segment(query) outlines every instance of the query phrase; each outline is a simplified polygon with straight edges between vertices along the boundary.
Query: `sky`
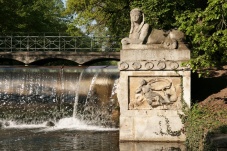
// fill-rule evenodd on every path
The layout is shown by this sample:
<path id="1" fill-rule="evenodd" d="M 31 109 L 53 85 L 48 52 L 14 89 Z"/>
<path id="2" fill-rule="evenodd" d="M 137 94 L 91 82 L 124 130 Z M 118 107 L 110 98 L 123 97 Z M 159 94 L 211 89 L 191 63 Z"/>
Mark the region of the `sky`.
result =
<path id="1" fill-rule="evenodd" d="M 65 4 L 63 5 L 66 6 L 66 1 L 68 0 L 63 0 L 61 1 Z"/>

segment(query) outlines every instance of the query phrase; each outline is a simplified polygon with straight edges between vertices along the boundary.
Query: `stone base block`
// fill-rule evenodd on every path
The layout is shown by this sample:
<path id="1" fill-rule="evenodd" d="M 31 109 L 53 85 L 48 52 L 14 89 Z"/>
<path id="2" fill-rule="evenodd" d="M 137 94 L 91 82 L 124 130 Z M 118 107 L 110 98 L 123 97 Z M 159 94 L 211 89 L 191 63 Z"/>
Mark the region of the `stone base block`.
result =
<path id="1" fill-rule="evenodd" d="M 180 118 L 183 114 L 182 110 L 186 107 L 190 107 L 190 71 L 135 71 L 137 72 L 129 71 L 121 71 L 120 75 L 118 93 L 118 98 L 120 106 L 120 141 L 133 141 L 172 142 L 182 142 L 186 140 L 186 137 L 184 133 L 184 126 Z"/>
<path id="2" fill-rule="evenodd" d="M 162 110 L 158 111 L 144 110 L 130 110 L 129 113 L 121 115 L 120 118 L 120 141 L 144 141 L 165 142 L 181 142 L 185 141 L 186 138 L 184 132 L 184 125 L 183 125 L 179 115 L 180 113 L 181 115 L 180 111 L 176 111 Z"/>
<path id="3" fill-rule="evenodd" d="M 190 50 L 184 45 L 182 45 L 180 49 L 172 49 L 174 50 L 155 48 L 157 49 L 152 49 L 152 50 L 148 48 L 140 49 L 136 49 L 137 45 L 130 45 L 126 47 L 132 47 L 135 49 L 123 49 L 120 53 L 120 60 L 123 61 L 140 61 L 147 60 L 145 61 L 152 60 L 170 60 L 174 61 L 185 60 L 189 60 L 190 58 Z M 146 47 L 147 47 L 147 45 L 143 45 Z"/>

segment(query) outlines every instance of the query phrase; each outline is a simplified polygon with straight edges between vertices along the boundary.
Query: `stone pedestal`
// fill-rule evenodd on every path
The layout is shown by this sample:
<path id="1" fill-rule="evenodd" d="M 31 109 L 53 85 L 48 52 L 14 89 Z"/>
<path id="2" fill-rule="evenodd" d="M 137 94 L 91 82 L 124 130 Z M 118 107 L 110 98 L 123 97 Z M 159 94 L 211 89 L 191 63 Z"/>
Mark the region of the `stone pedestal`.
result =
<path id="1" fill-rule="evenodd" d="M 186 106 L 190 107 L 190 70 L 186 67 L 182 66 L 182 63 L 190 59 L 190 51 L 184 44 L 180 44 L 179 49 L 170 50 L 153 46 L 152 47 L 144 46 L 140 49 L 141 47 L 134 49 L 133 45 L 127 48 L 121 49 L 121 59 L 118 66 L 119 66 L 120 74 L 118 92 L 118 98 L 120 106 L 120 141 L 157 141 L 155 142 L 164 141 L 168 141 L 172 142 L 185 141 L 186 137 L 184 133 L 184 126 L 181 121 L 182 109 Z"/>

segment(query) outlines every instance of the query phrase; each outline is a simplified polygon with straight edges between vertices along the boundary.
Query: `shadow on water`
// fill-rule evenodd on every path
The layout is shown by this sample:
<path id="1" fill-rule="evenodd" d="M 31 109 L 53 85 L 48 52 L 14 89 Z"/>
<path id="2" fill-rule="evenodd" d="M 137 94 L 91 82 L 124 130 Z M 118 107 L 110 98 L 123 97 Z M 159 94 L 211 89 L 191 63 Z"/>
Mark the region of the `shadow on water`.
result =
<path id="1" fill-rule="evenodd" d="M 227 125 L 223 125 L 209 132 L 208 133 L 204 139 L 204 150 L 215 151 L 226 151 L 227 149 Z"/>
<path id="2" fill-rule="evenodd" d="M 120 143 L 120 151 L 186 151 L 186 149 L 183 143 L 176 143 L 160 142 L 122 142 L 124 143 Z"/>

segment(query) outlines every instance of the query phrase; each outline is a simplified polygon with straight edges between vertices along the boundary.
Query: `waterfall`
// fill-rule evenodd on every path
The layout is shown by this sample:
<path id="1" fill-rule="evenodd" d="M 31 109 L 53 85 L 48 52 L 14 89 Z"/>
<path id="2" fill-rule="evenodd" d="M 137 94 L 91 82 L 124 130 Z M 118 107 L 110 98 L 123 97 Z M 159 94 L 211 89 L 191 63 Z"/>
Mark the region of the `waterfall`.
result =
<path id="1" fill-rule="evenodd" d="M 88 93 L 86 99 L 85 104 L 87 104 L 89 98 L 90 99 L 91 98 L 93 90 L 93 88 L 95 84 L 96 78 L 97 80 L 98 73 L 95 73 L 93 78 L 92 78 L 91 82 Z"/>
<path id="2" fill-rule="evenodd" d="M 78 77 L 78 81 L 76 87 L 75 94 L 75 98 L 73 112 L 73 118 L 76 118 L 77 110 L 78 101 L 79 97 L 79 93 L 80 83 L 83 75 L 84 69 L 80 74 L 79 79 Z"/>
<path id="3" fill-rule="evenodd" d="M 117 124 L 114 124 L 112 115 L 114 108 L 111 104 L 111 101 L 116 103 L 117 99 L 113 97 L 114 81 L 118 80 L 119 73 L 116 67 L 101 67 L 95 66 L 97 67 L 48 67 L 0 67 L 0 88 L 1 86 L 0 95 L 0 121 L 5 120 L 12 120 L 17 123 L 39 124 L 49 120 L 56 122 L 63 118 L 73 117 L 82 120 L 86 123 L 96 125 L 101 125 L 108 126 L 108 124 L 112 126 Z"/>

